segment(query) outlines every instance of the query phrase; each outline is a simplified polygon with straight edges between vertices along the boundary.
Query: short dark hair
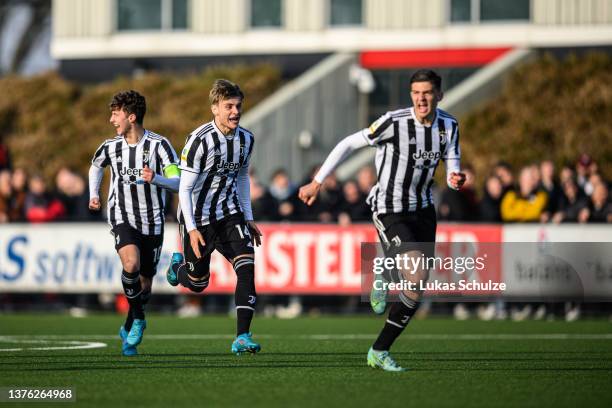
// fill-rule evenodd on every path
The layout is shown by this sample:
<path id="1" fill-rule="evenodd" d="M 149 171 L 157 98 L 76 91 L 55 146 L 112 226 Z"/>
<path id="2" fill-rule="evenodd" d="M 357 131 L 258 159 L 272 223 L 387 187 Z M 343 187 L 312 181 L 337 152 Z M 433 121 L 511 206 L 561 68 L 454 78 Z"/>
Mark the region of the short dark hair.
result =
<path id="1" fill-rule="evenodd" d="M 109 106 L 111 110 L 122 110 L 129 114 L 136 114 L 136 123 L 142 125 L 146 111 L 146 101 L 144 97 L 136 91 L 132 90 L 120 92 L 114 95 Z"/>
<path id="2" fill-rule="evenodd" d="M 414 82 L 430 82 L 438 91 L 442 91 L 442 79 L 438 74 L 431 70 L 422 69 L 417 71 L 411 76 L 410 83 L 410 88 Z"/>
<path id="3" fill-rule="evenodd" d="M 239 86 L 231 81 L 224 79 L 218 79 L 214 82 L 209 95 L 209 100 L 212 105 L 216 104 L 222 100 L 238 97 L 241 99 L 244 99 L 244 95 Z"/>

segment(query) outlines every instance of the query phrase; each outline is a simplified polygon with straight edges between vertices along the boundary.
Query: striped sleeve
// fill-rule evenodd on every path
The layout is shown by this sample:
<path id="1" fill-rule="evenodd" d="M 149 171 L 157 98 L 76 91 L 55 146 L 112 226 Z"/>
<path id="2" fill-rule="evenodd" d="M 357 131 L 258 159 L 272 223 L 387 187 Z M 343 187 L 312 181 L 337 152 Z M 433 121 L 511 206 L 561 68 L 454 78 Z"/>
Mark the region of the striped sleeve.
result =
<path id="1" fill-rule="evenodd" d="M 108 141 L 104 141 L 99 147 L 96 151 L 93 157 L 91 164 L 95 166 L 100 168 L 108 166 L 110 163 L 110 158 L 108 152 Z"/>
<path id="2" fill-rule="evenodd" d="M 176 153 L 173 148 L 169 141 L 165 138 L 163 138 L 160 143 L 160 145 L 158 149 L 158 153 L 160 160 L 162 164 L 162 169 L 166 169 L 169 165 L 178 164 L 178 159 Z"/>
<path id="3" fill-rule="evenodd" d="M 180 168 L 182 170 L 194 173 L 199 173 L 202 171 L 201 167 L 201 163 L 207 161 L 202 159 L 203 153 L 205 149 L 205 143 L 201 138 L 195 135 L 190 137 L 181 153 Z"/>
<path id="4" fill-rule="evenodd" d="M 450 134 L 447 138 L 446 149 L 442 158 L 445 162 L 447 179 L 447 183 L 450 188 L 454 188 L 450 185 L 449 179 L 452 173 L 460 172 L 460 157 L 459 134 L 459 127 L 457 122 L 453 120 L 452 125 L 452 129 Z"/>
<path id="5" fill-rule="evenodd" d="M 371 145 L 377 145 L 381 144 L 390 139 L 394 137 L 394 132 L 393 119 L 389 111 L 386 114 L 382 116 L 374 122 L 373 122 L 369 128 L 363 130 L 363 135 L 370 146 Z"/>

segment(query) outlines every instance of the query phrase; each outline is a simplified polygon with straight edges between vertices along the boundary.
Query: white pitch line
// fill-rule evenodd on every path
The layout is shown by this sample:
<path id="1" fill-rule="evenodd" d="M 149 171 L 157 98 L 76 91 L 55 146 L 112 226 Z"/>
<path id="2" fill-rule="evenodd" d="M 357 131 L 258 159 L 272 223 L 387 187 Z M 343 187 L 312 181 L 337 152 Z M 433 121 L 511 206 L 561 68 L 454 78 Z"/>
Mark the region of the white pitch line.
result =
<path id="1" fill-rule="evenodd" d="M 21 338 L 18 336 L 0 336 L 0 342 L 23 344 L 43 344 L 56 343 L 65 344 L 65 345 L 38 347 L 1 348 L 0 347 L 0 352 L 25 351 L 37 351 L 60 350 L 76 350 L 100 348 L 108 347 L 106 343 L 98 342 L 74 341 L 65 341 L 49 339 L 48 340 L 40 339 L 35 339 Z"/>
<path id="2" fill-rule="evenodd" d="M 411 334 L 406 334 L 401 338 L 411 340 L 498 340 L 612 340 L 612 333 L 588 334 L 554 333 L 552 334 Z M 377 338 L 377 334 L 256 334 L 255 338 L 266 339 L 289 339 L 312 340 L 367 340 Z M 33 342 L 48 340 L 75 339 L 118 340 L 118 335 L 100 334 L 93 334 L 89 335 L 26 335 L 0 336 L 0 341 L 18 340 L 22 342 Z M 219 340 L 234 339 L 235 335 L 225 334 L 149 334 L 144 336 L 148 340 Z"/>

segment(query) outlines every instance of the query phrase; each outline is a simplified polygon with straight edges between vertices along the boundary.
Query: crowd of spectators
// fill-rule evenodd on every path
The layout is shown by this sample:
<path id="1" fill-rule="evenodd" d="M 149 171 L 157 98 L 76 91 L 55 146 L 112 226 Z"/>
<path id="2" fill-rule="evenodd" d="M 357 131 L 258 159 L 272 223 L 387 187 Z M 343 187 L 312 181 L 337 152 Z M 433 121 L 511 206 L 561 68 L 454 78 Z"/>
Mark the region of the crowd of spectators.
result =
<path id="1" fill-rule="evenodd" d="M 524 166 L 516 171 L 507 163 L 499 162 L 481 183 L 483 188 L 478 192 L 478 177 L 470 166 L 463 166 L 467 179 L 463 188 L 457 191 L 444 186 L 434 187 L 433 193 L 440 221 L 501 223 L 505 222 L 576 223 L 612 223 L 612 203 L 609 192 L 609 183 L 602 177 L 597 163 L 584 153 L 573 166 L 565 165 L 558 172 L 550 159 Z M 253 171 L 251 175 L 251 198 L 255 220 L 266 222 L 319 222 L 343 225 L 371 221 L 370 207 L 365 202 L 369 191 L 376 182 L 376 175 L 373 167 L 368 166 L 361 169 L 354 178 L 341 182 L 333 174 L 325 180 L 318 199 L 312 207 L 308 207 L 299 200 L 297 194 L 299 186 L 310 181 L 317 168 L 313 168 L 298 184 L 291 180 L 286 169 L 277 169 L 266 183 Z M 36 173 L 28 174 L 21 168 L 11 169 L 8 153 L 0 150 L 0 222 L 96 221 L 104 218 L 104 212 L 94 214 L 88 210 L 88 189 L 86 179 L 80 174 L 68 168 L 61 168 L 56 176 L 54 185 L 51 189 L 42 177 Z M 172 204 L 167 209 L 167 220 L 175 221 L 177 195 L 168 198 Z"/>

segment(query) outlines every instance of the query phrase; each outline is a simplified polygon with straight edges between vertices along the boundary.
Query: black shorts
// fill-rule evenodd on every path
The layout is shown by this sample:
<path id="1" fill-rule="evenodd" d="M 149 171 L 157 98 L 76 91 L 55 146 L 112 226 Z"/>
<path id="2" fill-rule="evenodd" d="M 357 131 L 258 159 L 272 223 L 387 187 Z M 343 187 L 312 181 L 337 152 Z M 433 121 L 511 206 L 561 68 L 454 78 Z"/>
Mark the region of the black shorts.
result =
<path id="1" fill-rule="evenodd" d="M 210 257 L 213 251 L 218 250 L 229 262 L 238 256 L 248 254 L 254 254 L 254 250 L 249 229 L 245 221 L 242 213 L 236 213 L 207 225 L 198 228 L 203 237 L 205 242 L 205 246 L 200 245 L 199 247 L 202 257 L 199 261 L 195 255 L 191 246 L 189 235 L 182 224 L 183 245 L 185 261 L 195 263 L 207 265 L 210 263 Z"/>
<path id="2" fill-rule="evenodd" d="M 435 253 L 435 243 L 437 222 L 436 218 L 436 214 L 434 206 L 429 207 L 412 212 L 403 213 L 381 214 L 373 214 L 373 220 L 384 248 L 386 256 L 391 256 L 413 250 L 418 250 L 428 257 L 433 257 Z"/>
<path id="3" fill-rule="evenodd" d="M 122 223 L 112 228 L 111 232 L 115 239 L 115 248 L 117 251 L 124 246 L 132 244 L 138 247 L 140 254 L 140 275 L 147 277 L 152 277 L 157 273 L 156 269 L 160 258 L 163 241 L 163 234 L 155 235 L 145 235 L 143 234 L 126 223 Z"/>

